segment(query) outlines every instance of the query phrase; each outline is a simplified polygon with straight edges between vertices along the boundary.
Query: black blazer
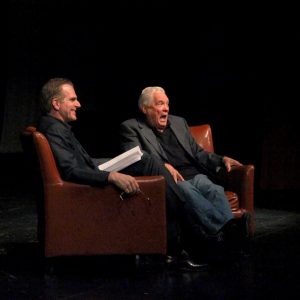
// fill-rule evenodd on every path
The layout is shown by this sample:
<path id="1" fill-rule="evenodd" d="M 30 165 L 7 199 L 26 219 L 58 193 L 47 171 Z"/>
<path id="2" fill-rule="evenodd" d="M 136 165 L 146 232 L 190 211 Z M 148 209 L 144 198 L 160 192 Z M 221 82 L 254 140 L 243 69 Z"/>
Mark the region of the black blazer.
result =
<path id="1" fill-rule="evenodd" d="M 169 115 L 168 119 L 171 129 L 174 133 L 180 143 L 195 164 L 195 166 L 205 174 L 216 178 L 221 169 L 225 171 L 225 166 L 223 162 L 223 156 L 208 152 L 198 145 L 197 143 L 190 133 L 188 125 L 184 118 L 172 115 Z M 135 146 L 139 145 L 143 151 L 154 154 L 164 162 L 168 162 L 168 159 L 163 149 L 158 142 L 155 134 L 152 129 L 148 124 L 145 117 L 130 119 L 123 122 L 120 126 L 120 139 L 122 152 Z"/>
<path id="2" fill-rule="evenodd" d="M 101 186 L 108 184 L 108 179 L 109 172 L 104 171 L 100 171 L 97 167 L 101 160 L 99 159 L 91 158 L 76 138 L 73 133 L 70 125 L 49 115 L 41 117 L 41 118 L 37 127 L 37 130 L 44 134 L 48 140 L 52 150 L 62 178 L 67 181 L 85 184 Z"/>

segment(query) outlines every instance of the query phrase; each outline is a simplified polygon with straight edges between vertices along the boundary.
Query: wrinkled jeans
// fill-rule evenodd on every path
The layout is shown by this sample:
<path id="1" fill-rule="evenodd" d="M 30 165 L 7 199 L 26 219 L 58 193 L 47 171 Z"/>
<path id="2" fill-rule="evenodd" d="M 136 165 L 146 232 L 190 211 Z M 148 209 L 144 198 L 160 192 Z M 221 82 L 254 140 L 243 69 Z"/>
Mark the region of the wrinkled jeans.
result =
<path id="1" fill-rule="evenodd" d="M 227 198 L 224 192 L 224 188 L 223 187 L 212 182 L 206 175 L 198 174 L 193 179 L 179 182 L 177 184 L 187 200 L 185 204 L 185 209 L 190 217 L 186 222 L 192 227 L 196 227 L 200 224 L 202 224 L 202 229 L 204 229 L 206 234 L 215 234 L 230 220 L 234 218 Z"/>

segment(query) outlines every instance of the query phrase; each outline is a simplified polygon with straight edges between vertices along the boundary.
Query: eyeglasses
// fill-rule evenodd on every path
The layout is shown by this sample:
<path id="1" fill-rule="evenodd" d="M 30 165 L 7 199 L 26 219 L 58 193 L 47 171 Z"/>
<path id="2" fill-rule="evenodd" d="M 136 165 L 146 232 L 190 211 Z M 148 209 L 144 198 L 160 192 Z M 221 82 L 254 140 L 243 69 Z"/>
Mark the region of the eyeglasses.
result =
<path id="1" fill-rule="evenodd" d="M 130 203 L 132 202 L 128 201 L 131 199 L 130 198 L 140 195 L 144 196 L 143 197 L 144 200 L 145 198 L 147 205 L 146 203 L 146 207 L 147 211 L 149 208 L 150 210 L 151 202 L 150 198 L 145 195 L 144 192 L 140 191 L 136 194 L 130 194 L 123 192 L 119 195 L 120 199 L 121 199 L 119 207 L 119 212 L 121 211 L 122 207 L 126 206 L 129 210 L 132 216 L 135 216 L 136 214 L 131 204 Z"/>
<path id="2" fill-rule="evenodd" d="M 123 191 L 119 196 L 122 201 L 124 201 L 128 200 L 128 198 L 136 196 L 141 194 L 143 197 L 145 199 L 151 203 L 150 198 L 147 196 L 146 196 L 144 192 L 140 190 L 138 193 L 134 194 L 129 194 Z"/>

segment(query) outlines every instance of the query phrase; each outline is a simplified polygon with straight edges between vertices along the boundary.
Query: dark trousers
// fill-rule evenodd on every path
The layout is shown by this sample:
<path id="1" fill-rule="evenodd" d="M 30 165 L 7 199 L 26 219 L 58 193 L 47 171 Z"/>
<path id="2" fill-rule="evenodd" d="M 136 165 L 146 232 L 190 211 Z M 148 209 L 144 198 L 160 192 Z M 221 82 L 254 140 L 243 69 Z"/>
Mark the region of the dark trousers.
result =
<path id="1" fill-rule="evenodd" d="M 145 176 L 160 175 L 164 176 L 166 183 L 166 197 L 167 219 L 168 226 L 167 230 L 168 238 L 168 250 L 169 254 L 171 254 L 180 251 L 181 245 L 180 246 L 181 225 L 185 217 L 182 212 L 183 212 L 183 207 L 185 204 L 185 197 L 180 190 L 174 180 L 170 173 L 161 162 L 156 158 L 146 153 L 144 153 L 141 160 L 135 163 L 120 172 L 122 172 L 134 176 Z"/>

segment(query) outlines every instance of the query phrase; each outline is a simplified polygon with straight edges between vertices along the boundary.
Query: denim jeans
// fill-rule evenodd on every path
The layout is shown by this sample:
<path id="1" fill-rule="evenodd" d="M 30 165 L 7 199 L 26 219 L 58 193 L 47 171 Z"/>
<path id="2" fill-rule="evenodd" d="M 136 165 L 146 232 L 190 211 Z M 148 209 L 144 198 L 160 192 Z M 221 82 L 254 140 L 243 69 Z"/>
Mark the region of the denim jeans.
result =
<path id="1" fill-rule="evenodd" d="M 206 175 L 198 174 L 193 179 L 179 182 L 177 184 L 180 189 L 186 198 L 185 209 L 189 212 L 186 214 L 192 217 L 187 221 L 191 227 L 198 226 L 200 223 L 207 234 L 215 234 L 230 220 L 234 218 L 227 198 L 224 192 L 224 188 L 223 187 L 212 182 Z"/>

